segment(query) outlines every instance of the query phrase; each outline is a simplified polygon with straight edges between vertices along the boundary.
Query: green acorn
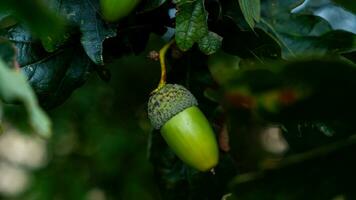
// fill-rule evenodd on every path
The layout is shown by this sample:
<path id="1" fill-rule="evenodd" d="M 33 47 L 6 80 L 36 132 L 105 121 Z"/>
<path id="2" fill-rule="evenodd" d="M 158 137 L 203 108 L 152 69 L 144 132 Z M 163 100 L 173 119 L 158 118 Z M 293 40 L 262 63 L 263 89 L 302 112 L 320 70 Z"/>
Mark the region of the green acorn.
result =
<path id="1" fill-rule="evenodd" d="M 101 8 L 103 16 L 104 19 L 108 21 L 116 21 L 126 16 L 133 11 L 133 9 L 137 6 L 140 1 L 141 0 L 100 0 Z"/>
<path id="2" fill-rule="evenodd" d="M 218 148 L 214 133 L 207 119 L 197 106 L 198 104 L 196 99 L 187 89 L 180 85 L 174 84 L 166 84 L 154 92 L 153 95 L 149 98 L 148 107 L 148 115 L 152 125 L 155 129 L 159 129 L 162 135 L 167 143 L 181 160 L 192 167 L 201 171 L 206 171 L 211 170 L 218 164 Z"/>

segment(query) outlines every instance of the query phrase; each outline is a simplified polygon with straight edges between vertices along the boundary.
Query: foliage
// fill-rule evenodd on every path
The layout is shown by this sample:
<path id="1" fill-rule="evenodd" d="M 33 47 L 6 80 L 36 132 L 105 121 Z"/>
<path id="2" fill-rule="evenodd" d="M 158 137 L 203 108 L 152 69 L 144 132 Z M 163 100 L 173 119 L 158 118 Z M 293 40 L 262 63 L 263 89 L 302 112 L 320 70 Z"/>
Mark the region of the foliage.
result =
<path id="1" fill-rule="evenodd" d="M 261 10 L 260 4 L 261 4 L 260 0 L 254 0 L 250 1 L 246 0 L 239 0 L 239 4 L 241 8 L 241 10 L 244 16 L 246 21 L 252 29 L 255 25 L 255 22 L 259 22 L 260 21 L 261 13 L 260 14 Z"/>
<path id="2" fill-rule="evenodd" d="M 144 0 L 126 17 L 115 22 L 106 22 L 102 16 L 99 0 L 75 0 L 25 1 L 21 4 L 6 0 L 0 2 L 0 90 L 3 131 L 5 135 L 9 124 L 25 132 L 34 132 L 47 137 L 48 164 L 33 172 L 31 184 L 23 193 L 11 197 L 0 188 L 3 198 L 16 199 L 231 199 L 247 200 L 258 199 L 354 199 L 356 195 L 352 184 L 355 177 L 355 161 L 352 155 L 356 148 L 355 133 L 356 97 L 353 92 L 356 85 L 356 55 L 355 4 L 350 1 L 276 0 Z M 159 80 L 159 63 L 155 61 L 157 52 L 164 44 L 175 40 L 166 57 L 168 82 L 181 84 L 188 88 L 198 99 L 200 107 L 214 128 L 220 149 L 220 160 L 214 174 L 195 171 L 181 162 L 163 140 L 158 131 L 153 131 L 147 120 L 146 103 L 151 92 Z M 32 130 L 22 124 L 23 108 L 18 103 L 23 104 L 28 114 Z M 323 13 L 325 9 L 337 14 L 342 23 Z M 53 124 L 53 136 L 49 138 L 51 123 Z M 42 108 L 50 114 L 50 122 Z M 0 164 L 4 160 L 0 149 Z"/>
<path id="3" fill-rule="evenodd" d="M 19 102 L 23 103 L 28 113 L 30 123 L 36 132 L 40 135 L 47 138 L 51 136 L 51 122 L 47 116 L 39 106 L 37 100 L 33 91 L 27 82 L 25 76 L 17 71 L 9 68 L 1 58 L 0 61 L 0 99 L 5 102 Z M 8 63 L 14 63 L 15 53 L 14 49 L 11 44 L 4 41 L 2 41 L 2 50 L 1 54 L 7 56 L 2 58 Z"/>

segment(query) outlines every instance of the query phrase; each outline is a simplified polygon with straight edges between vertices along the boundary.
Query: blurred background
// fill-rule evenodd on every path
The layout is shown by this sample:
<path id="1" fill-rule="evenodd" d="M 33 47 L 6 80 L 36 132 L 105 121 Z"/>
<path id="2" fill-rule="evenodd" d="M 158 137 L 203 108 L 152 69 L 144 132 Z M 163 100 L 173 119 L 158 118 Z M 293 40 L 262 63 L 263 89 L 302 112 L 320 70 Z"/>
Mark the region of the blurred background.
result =
<path id="1" fill-rule="evenodd" d="M 154 182 L 153 168 L 148 159 L 148 140 L 151 129 L 146 113 L 146 103 L 150 89 L 154 88 L 159 77 L 159 64 L 146 58 L 146 53 L 138 56 L 129 56 L 116 61 L 110 66 L 113 81 L 106 83 L 93 74 L 82 88 L 78 90 L 61 106 L 49 112 L 53 125 L 53 138 L 47 141 L 32 135 L 24 133 L 5 122 L 4 131 L 0 138 L 1 165 L 0 170 L 0 191 L 5 199 L 76 199 L 100 200 L 113 199 L 159 199 L 158 190 Z M 18 120 L 19 115 L 15 115 L 13 119 Z M 13 115 L 14 110 L 10 109 Z"/>

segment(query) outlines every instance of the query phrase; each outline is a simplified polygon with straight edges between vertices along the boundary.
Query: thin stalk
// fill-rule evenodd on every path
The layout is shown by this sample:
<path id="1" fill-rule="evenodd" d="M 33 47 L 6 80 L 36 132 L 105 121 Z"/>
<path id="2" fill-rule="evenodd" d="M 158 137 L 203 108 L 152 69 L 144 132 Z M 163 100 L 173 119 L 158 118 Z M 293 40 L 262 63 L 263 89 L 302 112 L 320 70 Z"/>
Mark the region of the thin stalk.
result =
<path id="1" fill-rule="evenodd" d="M 167 52 L 170 47 L 170 46 L 176 41 L 172 40 L 170 42 L 163 46 L 164 47 L 160 49 L 159 53 L 159 57 L 161 68 L 161 78 L 159 83 L 157 87 L 152 93 L 154 93 L 166 85 L 166 69 L 165 56 Z"/>

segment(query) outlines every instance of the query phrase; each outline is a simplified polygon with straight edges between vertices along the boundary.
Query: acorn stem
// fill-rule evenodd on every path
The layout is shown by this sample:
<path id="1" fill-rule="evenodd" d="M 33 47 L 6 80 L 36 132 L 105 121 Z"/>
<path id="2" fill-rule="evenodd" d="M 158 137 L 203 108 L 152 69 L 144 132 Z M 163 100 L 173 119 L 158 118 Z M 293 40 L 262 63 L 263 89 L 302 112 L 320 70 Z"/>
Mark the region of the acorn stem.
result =
<path id="1" fill-rule="evenodd" d="M 159 53 L 159 57 L 161 68 L 161 78 L 159 83 L 157 87 L 152 93 L 154 93 L 160 89 L 164 86 L 166 85 L 166 69 L 165 56 L 167 52 L 170 47 L 175 41 L 174 39 L 168 43 L 163 46 L 160 50 Z"/>

